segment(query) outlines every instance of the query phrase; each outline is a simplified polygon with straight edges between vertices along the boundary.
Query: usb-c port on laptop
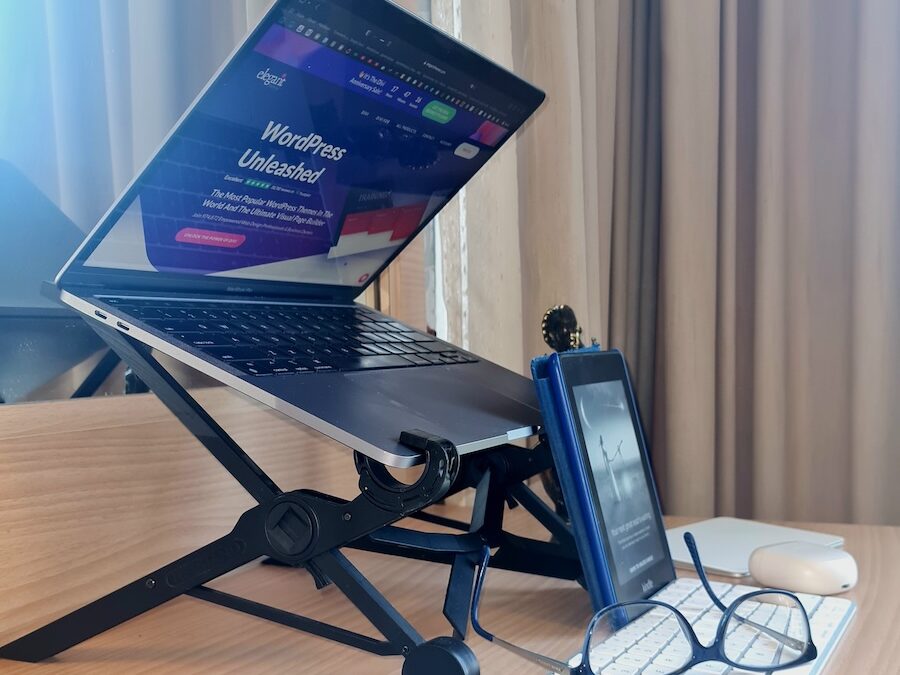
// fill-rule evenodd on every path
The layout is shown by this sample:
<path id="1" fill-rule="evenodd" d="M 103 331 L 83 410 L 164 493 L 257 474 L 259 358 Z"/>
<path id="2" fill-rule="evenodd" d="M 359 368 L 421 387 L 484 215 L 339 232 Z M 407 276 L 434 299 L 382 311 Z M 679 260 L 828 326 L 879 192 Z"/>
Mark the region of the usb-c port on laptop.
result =
<path id="1" fill-rule="evenodd" d="M 125 331 L 130 331 L 129 327 L 120 321 L 116 322 L 117 327 Z"/>
<path id="2" fill-rule="evenodd" d="M 106 320 L 107 316 L 98 310 L 94 310 L 94 314 L 101 319 Z"/>

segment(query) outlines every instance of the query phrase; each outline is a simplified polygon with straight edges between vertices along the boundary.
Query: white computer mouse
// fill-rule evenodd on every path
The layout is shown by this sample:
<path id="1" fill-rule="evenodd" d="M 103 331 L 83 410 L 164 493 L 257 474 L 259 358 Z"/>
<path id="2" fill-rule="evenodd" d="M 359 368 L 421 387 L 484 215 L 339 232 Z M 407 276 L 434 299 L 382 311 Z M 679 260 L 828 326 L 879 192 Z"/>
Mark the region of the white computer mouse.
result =
<path id="1" fill-rule="evenodd" d="M 846 551 L 822 545 L 792 541 L 760 547 L 754 550 L 749 560 L 749 571 L 758 584 L 765 587 L 818 595 L 830 595 L 846 591 L 854 587 L 858 578 L 858 571 L 855 559 Z"/>

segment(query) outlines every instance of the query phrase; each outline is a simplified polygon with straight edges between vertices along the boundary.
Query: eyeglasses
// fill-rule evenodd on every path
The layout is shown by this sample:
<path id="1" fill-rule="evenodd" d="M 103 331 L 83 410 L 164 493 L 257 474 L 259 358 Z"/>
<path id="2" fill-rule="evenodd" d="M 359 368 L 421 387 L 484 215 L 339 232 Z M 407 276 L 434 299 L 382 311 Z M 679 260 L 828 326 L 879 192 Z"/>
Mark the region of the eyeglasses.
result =
<path id="1" fill-rule="evenodd" d="M 684 537 L 700 581 L 713 604 L 721 613 L 713 643 L 707 646 L 702 644 L 687 617 L 679 610 L 665 602 L 646 600 L 613 604 L 596 613 L 589 622 L 580 656 L 567 663 L 517 646 L 490 633 L 481 626 L 479 616 L 482 592 L 490 559 L 490 549 L 485 546 L 475 587 L 471 615 L 473 630 L 484 638 L 555 673 L 571 675 L 601 675 L 619 671 L 611 662 L 626 649 L 636 654 L 656 654 L 651 672 L 657 675 L 675 675 L 703 662 L 717 661 L 745 671 L 767 672 L 791 668 L 815 659 L 818 653 L 810 635 L 809 618 L 798 597 L 786 591 L 765 589 L 743 594 L 726 607 L 714 592 L 704 572 L 693 536 L 686 532 Z"/>

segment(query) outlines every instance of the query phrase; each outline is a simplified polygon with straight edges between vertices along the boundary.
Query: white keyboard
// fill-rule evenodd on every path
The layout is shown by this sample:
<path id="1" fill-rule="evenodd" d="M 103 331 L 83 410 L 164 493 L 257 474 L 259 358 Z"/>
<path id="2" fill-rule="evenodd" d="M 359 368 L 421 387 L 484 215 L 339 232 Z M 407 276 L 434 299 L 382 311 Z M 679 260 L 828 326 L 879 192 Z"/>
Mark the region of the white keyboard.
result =
<path id="1" fill-rule="evenodd" d="M 812 639 L 818 650 L 818 657 L 812 662 L 780 672 L 792 675 L 819 675 L 844 632 L 855 611 L 855 603 L 843 598 L 796 594 L 809 615 Z M 707 645 L 713 642 L 722 614 L 714 605 L 698 579 L 681 577 L 651 598 L 679 608 L 691 624 L 701 643 Z M 618 642 L 613 646 L 601 642 L 592 649 L 591 661 L 605 663 L 601 671 L 601 675 L 655 675 L 662 672 L 672 672 L 660 663 L 661 652 L 666 640 L 658 641 L 660 652 L 646 649 L 648 641 L 634 633 L 635 637 L 631 644 L 623 643 L 618 634 L 614 639 Z M 739 670 L 719 662 L 706 662 L 692 668 L 686 673 L 710 675 L 753 675 L 748 671 Z M 759 589 L 754 587 L 711 582 L 713 589 L 726 606 L 742 595 Z M 639 649 L 630 649 L 639 641 L 643 642 Z M 574 663 L 581 658 L 575 657 Z"/>

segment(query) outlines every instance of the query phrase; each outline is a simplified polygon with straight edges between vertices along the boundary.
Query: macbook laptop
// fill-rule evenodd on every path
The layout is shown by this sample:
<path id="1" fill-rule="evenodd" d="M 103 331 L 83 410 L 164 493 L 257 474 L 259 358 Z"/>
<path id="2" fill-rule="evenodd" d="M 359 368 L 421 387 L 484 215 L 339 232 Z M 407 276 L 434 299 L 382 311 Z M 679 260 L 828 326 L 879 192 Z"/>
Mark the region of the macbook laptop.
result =
<path id="1" fill-rule="evenodd" d="M 398 7 L 384 0 L 278 0 L 216 73 L 156 151 L 54 280 L 62 303 L 179 360 L 378 461 L 401 467 L 419 463 L 420 454 L 398 443 L 400 431 L 418 428 L 450 439 L 463 454 L 533 434 L 541 419 L 530 380 L 361 305 L 354 300 L 533 113 L 545 96 L 541 91 Z"/>

